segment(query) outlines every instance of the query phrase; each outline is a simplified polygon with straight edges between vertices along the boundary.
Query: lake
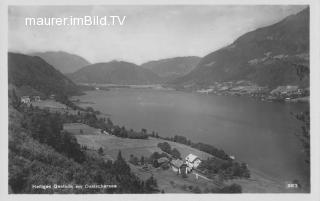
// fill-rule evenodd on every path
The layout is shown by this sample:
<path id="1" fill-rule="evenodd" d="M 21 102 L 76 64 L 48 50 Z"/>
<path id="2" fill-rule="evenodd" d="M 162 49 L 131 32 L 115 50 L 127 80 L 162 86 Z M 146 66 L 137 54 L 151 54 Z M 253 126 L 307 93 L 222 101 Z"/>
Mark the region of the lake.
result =
<path id="1" fill-rule="evenodd" d="M 302 183 L 308 181 L 308 173 L 307 168 L 304 162 L 304 155 L 301 144 L 295 133 L 300 132 L 301 123 L 290 114 L 308 110 L 309 105 L 304 103 L 289 103 L 263 102 L 247 97 L 240 97 L 209 95 L 166 90 L 146 89 L 115 88 L 108 91 L 90 91 L 85 95 L 78 97 L 81 101 L 88 102 L 93 102 L 93 104 L 88 105 L 101 112 L 110 115 L 111 120 L 118 125 L 137 130 L 145 128 L 150 132 L 154 130 L 163 136 L 183 135 L 195 142 L 204 142 L 225 150 L 228 154 L 236 156 L 236 160 L 247 162 L 249 166 L 270 176 L 277 178 L 283 182 L 290 181 L 297 179 Z"/>

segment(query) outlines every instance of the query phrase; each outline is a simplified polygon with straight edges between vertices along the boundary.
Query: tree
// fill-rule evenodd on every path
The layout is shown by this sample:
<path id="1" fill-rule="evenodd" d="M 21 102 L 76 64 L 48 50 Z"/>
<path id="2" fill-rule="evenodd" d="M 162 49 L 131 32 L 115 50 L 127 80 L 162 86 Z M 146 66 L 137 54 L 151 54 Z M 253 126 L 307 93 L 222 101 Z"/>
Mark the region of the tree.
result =
<path id="1" fill-rule="evenodd" d="M 109 119 L 111 118 L 107 118 L 107 125 L 112 127 L 113 126 L 113 122 Z"/>
<path id="2" fill-rule="evenodd" d="M 231 185 L 223 187 L 220 191 L 220 193 L 241 193 L 242 191 L 242 187 L 240 185 L 236 184 L 231 184 Z"/>
<path id="3" fill-rule="evenodd" d="M 305 162 L 308 164 L 310 164 L 310 115 L 309 111 L 305 111 L 307 112 L 303 112 L 299 114 L 298 114 L 295 116 L 297 120 L 301 121 L 303 125 L 301 127 L 301 133 L 296 134 L 299 138 L 302 143 L 304 152 L 305 152 L 306 156 Z"/>
<path id="4" fill-rule="evenodd" d="M 147 129 L 143 128 L 141 129 L 141 133 L 146 134 L 147 133 Z"/>
<path id="5" fill-rule="evenodd" d="M 176 158 L 179 159 L 181 159 L 181 155 L 179 151 L 175 148 L 173 148 L 171 152 L 171 155 Z"/>
<path id="6" fill-rule="evenodd" d="M 130 156 L 129 162 L 133 164 L 134 165 L 138 165 L 138 158 L 132 154 Z"/>
<path id="7" fill-rule="evenodd" d="M 157 182 L 152 175 L 150 178 L 146 180 L 145 185 L 145 189 L 146 187 L 147 192 L 151 192 L 157 190 Z"/>
<path id="8" fill-rule="evenodd" d="M 16 94 L 16 93 L 15 89 L 12 89 L 11 93 L 11 97 L 9 92 L 9 96 L 11 100 L 11 102 L 14 108 L 18 108 L 20 105 L 20 101 L 17 95 Z"/>
<path id="9" fill-rule="evenodd" d="M 104 153 L 103 148 L 101 146 L 98 150 L 98 154 L 101 155 L 105 154 Z"/>
<path id="10" fill-rule="evenodd" d="M 57 150 L 58 151 L 63 153 L 69 157 L 80 163 L 81 163 L 85 160 L 85 156 L 81 149 L 81 147 L 78 143 L 76 139 L 72 134 L 65 132 L 61 132 L 61 141 L 60 146 L 54 145 L 54 146 Z"/>
<path id="11" fill-rule="evenodd" d="M 194 193 L 201 193 L 202 192 L 200 188 L 197 186 L 193 188 L 192 191 Z"/>
<path id="12" fill-rule="evenodd" d="M 121 151 L 119 151 L 118 154 L 117 159 L 114 163 L 114 169 L 117 174 L 126 175 L 130 175 L 130 168 L 129 166 L 125 161 L 122 156 Z"/>
<path id="13" fill-rule="evenodd" d="M 143 165 L 145 163 L 144 156 L 141 156 L 140 161 L 141 164 Z"/>
<path id="14" fill-rule="evenodd" d="M 158 143 L 158 146 L 161 150 L 170 154 L 171 152 L 171 147 L 169 143 L 168 142 L 164 142 L 162 143 Z"/>
<path id="15" fill-rule="evenodd" d="M 187 144 L 187 138 L 183 136 L 175 135 L 173 139 L 174 142 L 177 142 L 183 144 Z"/>
<path id="16" fill-rule="evenodd" d="M 186 173 L 186 168 L 188 167 L 184 166 L 182 167 L 181 168 L 180 172 L 181 170 L 181 174 L 183 178 L 187 178 L 188 177 Z"/>

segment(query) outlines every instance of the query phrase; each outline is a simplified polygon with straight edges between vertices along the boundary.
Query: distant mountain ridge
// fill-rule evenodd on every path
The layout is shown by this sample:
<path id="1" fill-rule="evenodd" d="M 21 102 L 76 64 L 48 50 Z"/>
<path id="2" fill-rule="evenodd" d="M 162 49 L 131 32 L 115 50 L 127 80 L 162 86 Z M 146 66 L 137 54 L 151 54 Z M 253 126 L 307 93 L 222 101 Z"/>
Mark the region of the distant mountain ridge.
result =
<path id="1" fill-rule="evenodd" d="M 222 48 L 203 57 L 195 69 L 185 76 L 175 79 L 172 83 L 178 85 L 200 85 L 207 86 L 216 82 L 246 80 L 251 81 L 260 85 L 272 87 L 280 85 L 286 85 L 290 84 L 294 85 L 305 86 L 309 86 L 309 7 L 296 14 L 289 16 L 275 24 L 252 31 L 243 35 L 226 47 Z"/>
<path id="2" fill-rule="evenodd" d="M 98 63 L 86 66 L 75 72 L 68 75 L 70 79 L 77 83 L 89 83 L 110 84 L 151 84 L 160 83 L 161 81 L 160 77 L 149 69 L 145 69 L 135 64 L 123 61 L 112 61 L 105 63 Z"/>
<path id="3" fill-rule="evenodd" d="M 147 62 L 141 65 L 141 67 L 148 69 L 149 69 L 161 77 L 165 80 L 168 81 L 187 74 L 196 67 L 196 66 L 199 62 L 201 58 L 199 57 L 193 56 L 190 56 L 186 57 L 177 57 L 152 61 Z"/>
<path id="4" fill-rule="evenodd" d="M 68 73 L 72 73 L 80 69 L 81 68 L 90 64 L 87 60 L 80 56 L 61 51 L 48 51 L 46 52 L 38 52 L 30 54 L 33 56 L 38 56 L 45 60 L 48 63 L 64 74 Z"/>
<path id="5" fill-rule="evenodd" d="M 22 54 L 8 52 L 8 82 L 13 85 L 17 87 L 26 87 L 34 89 L 46 95 L 54 94 L 64 96 L 79 94 L 79 91 L 77 87 L 71 80 L 66 77 L 59 71 L 45 61 L 41 58 L 36 56 L 30 56 Z"/>

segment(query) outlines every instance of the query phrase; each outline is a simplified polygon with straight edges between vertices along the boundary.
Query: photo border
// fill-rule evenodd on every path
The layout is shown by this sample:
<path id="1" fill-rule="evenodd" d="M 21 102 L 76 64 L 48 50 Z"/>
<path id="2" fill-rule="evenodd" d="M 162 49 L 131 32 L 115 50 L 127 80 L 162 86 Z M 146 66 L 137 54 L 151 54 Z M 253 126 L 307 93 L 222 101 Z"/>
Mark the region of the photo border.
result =
<path id="1" fill-rule="evenodd" d="M 0 173 L 1 182 L 0 186 L 1 200 L 23 200 L 25 201 L 37 199 L 42 200 L 63 200 L 67 199 L 78 200 L 90 199 L 101 200 L 151 200 L 155 201 L 172 200 L 195 200 L 199 201 L 206 200 L 244 200 L 248 201 L 253 200 L 285 200 L 296 201 L 320 200 L 319 193 L 320 170 L 319 163 L 320 156 L 319 153 L 320 140 L 319 136 L 320 130 L 320 98 L 319 94 L 320 90 L 320 67 L 319 62 L 320 54 L 319 47 L 320 43 L 319 38 L 320 34 L 319 29 L 320 24 L 319 7 L 320 1 L 316 0 L 259 0 L 246 0 L 242 1 L 230 0 L 155 0 L 135 0 L 80 0 L 76 1 L 68 0 L 49 0 L 39 1 L 33 0 L 29 1 L 25 0 L 12 0 L 10 1 L 0 2 L 0 15 L 1 23 L 0 41 L 1 71 L 0 75 L 1 89 L 1 96 L 0 100 L 1 112 L 1 130 L 2 132 L 0 140 L 1 144 L 1 150 L 0 155 L 2 163 Z M 86 194 L 76 195 L 72 194 L 64 195 L 34 195 L 8 194 L 8 80 L 7 63 L 8 41 L 8 6 L 13 5 L 35 5 L 95 5 L 290 5 L 309 5 L 310 9 L 310 116 L 311 120 L 310 125 L 310 143 L 311 149 L 310 154 L 311 170 L 310 175 L 311 193 L 299 193 L 297 194 L 283 193 L 276 194 L 272 193 L 218 194 L 158 194 L 158 196 L 141 194 L 140 195 L 130 194 L 122 195 L 118 194 L 114 195 L 102 194 Z"/>

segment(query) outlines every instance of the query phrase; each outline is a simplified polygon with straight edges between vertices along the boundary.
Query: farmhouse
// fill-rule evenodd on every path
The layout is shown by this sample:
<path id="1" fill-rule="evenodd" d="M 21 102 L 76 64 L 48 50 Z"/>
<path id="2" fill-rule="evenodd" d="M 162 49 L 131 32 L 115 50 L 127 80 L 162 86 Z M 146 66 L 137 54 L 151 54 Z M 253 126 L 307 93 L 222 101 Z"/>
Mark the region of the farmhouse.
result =
<path id="1" fill-rule="evenodd" d="M 103 131 L 103 134 L 108 135 L 110 135 L 107 131 Z"/>
<path id="2" fill-rule="evenodd" d="M 188 173 L 187 166 L 182 160 L 178 159 L 176 160 L 172 160 L 170 163 L 171 167 L 173 171 L 179 173 L 177 174 L 182 174 L 184 171 L 186 175 Z"/>
<path id="3" fill-rule="evenodd" d="M 190 170 L 197 168 L 200 164 L 201 162 L 200 158 L 195 155 L 191 154 L 190 154 L 185 158 L 187 166 L 191 169 Z"/>
<path id="4" fill-rule="evenodd" d="M 229 157 L 231 160 L 235 160 L 235 156 L 230 155 Z"/>
<path id="5" fill-rule="evenodd" d="M 157 166 L 159 166 L 163 169 L 169 169 L 170 167 L 170 163 L 168 162 L 170 162 L 168 158 L 166 157 L 162 157 L 160 158 L 155 162 L 157 162 Z"/>
<path id="6" fill-rule="evenodd" d="M 36 102 L 40 102 L 41 100 L 40 96 L 33 96 L 33 100 Z"/>
<path id="7" fill-rule="evenodd" d="M 157 160 L 158 164 L 162 164 L 170 162 L 168 161 L 170 160 L 166 157 L 162 157 Z"/>
<path id="8" fill-rule="evenodd" d="M 31 101 L 29 96 L 22 96 L 21 99 L 21 103 L 26 103 L 26 104 L 31 102 Z"/>
<path id="9" fill-rule="evenodd" d="M 55 100 L 56 96 L 53 94 L 52 93 L 49 97 L 51 100 Z"/>

